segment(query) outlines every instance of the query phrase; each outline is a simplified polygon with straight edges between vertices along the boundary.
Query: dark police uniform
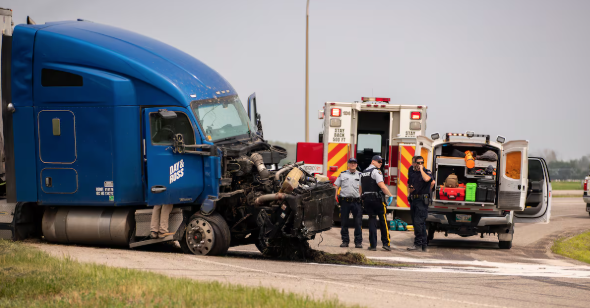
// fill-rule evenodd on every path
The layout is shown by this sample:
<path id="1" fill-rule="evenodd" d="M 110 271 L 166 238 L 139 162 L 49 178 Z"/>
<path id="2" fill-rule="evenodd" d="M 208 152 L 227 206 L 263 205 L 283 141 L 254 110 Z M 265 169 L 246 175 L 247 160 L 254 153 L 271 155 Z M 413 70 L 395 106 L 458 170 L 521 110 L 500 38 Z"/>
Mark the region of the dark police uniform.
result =
<path id="1" fill-rule="evenodd" d="M 423 178 L 421 172 L 417 171 L 409 174 L 408 185 L 413 186 L 414 190 L 411 194 L 411 210 L 415 236 L 414 245 L 419 248 L 420 247 L 427 247 L 427 236 L 426 225 L 425 225 L 428 214 L 428 206 L 431 198 L 430 193 L 431 193 L 430 186 L 432 181 L 432 172 L 424 167 L 424 172 L 431 177 L 430 181 L 426 182 Z"/>
<path id="2" fill-rule="evenodd" d="M 341 234 L 342 242 L 347 244 L 350 242 L 348 226 L 349 224 L 349 216 L 351 212 L 354 220 L 354 229 L 355 227 L 354 235 L 355 239 L 354 240 L 355 245 L 362 245 L 362 209 L 360 201 L 359 189 L 360 183 L 360 172 L 352 172 L 346 170 L 341 172 L 334 184 L 342 189 L 341 190 L 338 198 L 341 208 Z"/>
<path id="3" fill-rule="evenodd" d="M 390 247 L 390 239 L 388 225 L 386 218 L 386 206 L 383 200 L 383 193 L 381 189 L 377 184 L 383 181 L 383 176 L 380 170 L 371 165 L 361 173 L 362 197 L 364 204 L 365 211 L 369 216 L 369 241 L 371 247 L 376 247 L 377 241 L 377 226 L 379 227 L 381 234 L 381 240 L 384 246 Z M 377 223 L 376 215 L 379 219 L 378 225 Z"/>

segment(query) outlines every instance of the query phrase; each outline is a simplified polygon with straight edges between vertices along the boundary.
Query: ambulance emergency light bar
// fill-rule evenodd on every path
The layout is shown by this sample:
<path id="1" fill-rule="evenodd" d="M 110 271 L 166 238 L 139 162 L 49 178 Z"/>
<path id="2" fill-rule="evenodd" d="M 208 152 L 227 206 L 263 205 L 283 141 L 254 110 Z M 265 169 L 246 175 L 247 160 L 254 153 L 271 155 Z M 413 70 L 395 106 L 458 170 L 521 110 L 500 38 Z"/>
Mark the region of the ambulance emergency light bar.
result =
<path id="1" fill-rule="evenodd" d="M 365 102 L 371 101 L 382 102 L 390 102 L 390 98 L 386 98 L 372 97 L 362 97 L 362 101 Z"/>
<path id="2" fill-rule="evenodd" d="M 465 133 L 448 133 L 447 132 L 445 141 L 447 142 L 449 141 L 451 136 L 465 137 L 470 138 L 476 137 L 481 138 L 485 138 L 485 142 L 489 144 L 490 136 L 491 135 L 476 134 L 473 132 L 469 131 Z"/>

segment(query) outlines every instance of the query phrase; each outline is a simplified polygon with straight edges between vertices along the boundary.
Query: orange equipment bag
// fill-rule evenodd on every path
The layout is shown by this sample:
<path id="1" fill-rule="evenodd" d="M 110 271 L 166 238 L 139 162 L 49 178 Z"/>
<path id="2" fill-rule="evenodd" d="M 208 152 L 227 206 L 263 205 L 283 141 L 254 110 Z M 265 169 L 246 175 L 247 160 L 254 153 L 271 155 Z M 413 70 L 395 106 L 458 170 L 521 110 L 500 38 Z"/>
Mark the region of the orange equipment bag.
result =
<path id="1" fill-rule="evenodd" d="M 471 151 L 465 151 L 465 155 L 466 153 L 464 160 L 465 158 L 466 166 L 467 168 L 471 169 L 475 167 L 475 163 L 473 155 Z"/>

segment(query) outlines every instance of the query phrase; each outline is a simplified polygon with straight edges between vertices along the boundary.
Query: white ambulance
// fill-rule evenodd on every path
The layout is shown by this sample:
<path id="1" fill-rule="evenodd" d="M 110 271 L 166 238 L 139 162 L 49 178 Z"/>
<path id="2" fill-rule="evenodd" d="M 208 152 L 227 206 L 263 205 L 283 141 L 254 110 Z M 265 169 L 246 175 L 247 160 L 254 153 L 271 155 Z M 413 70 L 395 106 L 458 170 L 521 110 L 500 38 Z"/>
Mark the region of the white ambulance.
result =
<path id="1" fill-rule="evenodd" d="M 428 239 L 432 240 L 436 232 L 442 232 L 446 237 L 450 232 L 464 237 L 497 233 L 500 249 L 511 249 L 515 223 L 549 223 L 551 211 L 551 183 L 546 162 L 543 158 L 528 157 L 528 141 L 521 140 L 505 142 L 505 137 L 498 136 L 495 142 L 490 140 L 490 136 L 468 133 L 431 134 L 431 138 L 423 136 L 417 136 L 417 151 L 425 154 L 425 163 L 433 173 L 433 178 L 436 183 L 429 208 L 429 215 L 427 219 Z M 457 176 L 460 187 L 456 189 L 445 187 L 445 180 L 451 173 Z M 464 157 L 466 151 L 470 151 L 474 160 Z"/>
<path id="2" fill-rule="evenodd" d="M 363 170 L 369 166 L 374 155 L 379 155 L 384 158 L 383 171 L 385 183 L 393 195 L 398 198 L 387 208 L 389 212 L 396 210 L 404 211 L 395 215 L 404 217 L 409 223 L 409 205 L 407 199 L 407 176 L 415 150 L 416 137 L 424 135 L 426 129 L 427 107 L 415 105 L 400 105 L 390 104 L 390 98 L 363 97 L 361 102 L 326 102 L 323 110 L 319 110 L 319 119 L 323 120 L 323 130 L 317 143 L 309 143 L 301 142 L 297 144 L 297 161 L 304 161 L 306 169 L 311 173 L 328 176 L 333 183 L 340 173 L 347 169 L 347 161 L 351 156 L 358 160 L 359 169 Z"/>

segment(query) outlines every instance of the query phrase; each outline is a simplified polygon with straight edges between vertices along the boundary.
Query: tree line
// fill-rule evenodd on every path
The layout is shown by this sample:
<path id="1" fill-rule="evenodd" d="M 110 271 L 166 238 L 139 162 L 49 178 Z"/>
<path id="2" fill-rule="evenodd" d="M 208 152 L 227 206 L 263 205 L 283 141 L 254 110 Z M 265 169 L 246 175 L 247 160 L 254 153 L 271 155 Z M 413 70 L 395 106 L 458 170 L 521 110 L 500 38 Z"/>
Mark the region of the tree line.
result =
<path id="1" fill-rule="evenodd" d="M 535 155 L 542 157 L 547 161 L 551 178 L 553 180 L 582 180 L 590 174 L 590 154 L 577 159 L 567 160 L 559 160 L 555 151 L 545 149 Z"/>

